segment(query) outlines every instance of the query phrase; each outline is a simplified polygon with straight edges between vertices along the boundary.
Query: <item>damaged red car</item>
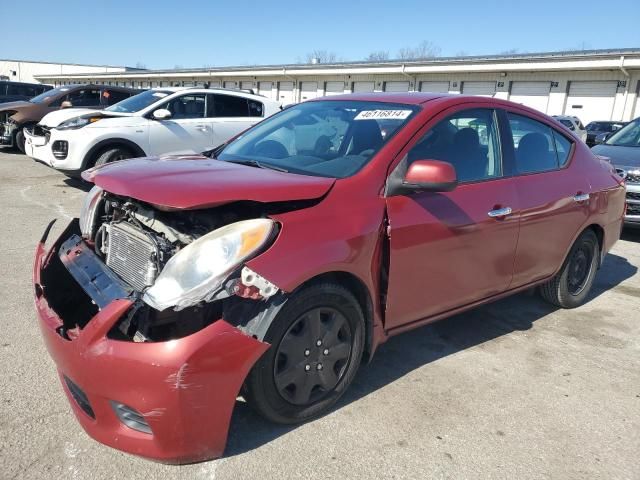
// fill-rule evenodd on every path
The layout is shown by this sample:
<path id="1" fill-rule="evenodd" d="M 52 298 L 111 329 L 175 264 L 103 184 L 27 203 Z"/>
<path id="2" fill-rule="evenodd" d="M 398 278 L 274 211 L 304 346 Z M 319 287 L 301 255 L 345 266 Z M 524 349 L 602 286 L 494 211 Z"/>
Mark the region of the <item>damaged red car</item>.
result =
<path id="1" fill-rule="evenodd" d="M 88 434 L 109 446 L 149 458 L 177 464 L 222 456 L 236 398 L 241 396 L 267 419 L 283 423 L 301 422 L 327 412 L 347 389 L 360 365 L 390 336 L 535 286 L 544 299 L 559 307 L 572 308 L 585 302 L 603 257 L 619 237 L 624 213 L 624 185 L 610 164 L 596 156 L 554 120 L 529 108 L 495 99 L 415 93 L 337 96 L 306 102 L 280 112 L 217 149 L 202 156 L 133 159 L 105 165 L 86 172 L 85 179 L 96 184 L 86 197 L 80 218 L 71 222 L 51 247 L 45 249 L 46 233 L 37 249 L 34 268 L 35 300 L 42 333 L 74 412 Z"/>

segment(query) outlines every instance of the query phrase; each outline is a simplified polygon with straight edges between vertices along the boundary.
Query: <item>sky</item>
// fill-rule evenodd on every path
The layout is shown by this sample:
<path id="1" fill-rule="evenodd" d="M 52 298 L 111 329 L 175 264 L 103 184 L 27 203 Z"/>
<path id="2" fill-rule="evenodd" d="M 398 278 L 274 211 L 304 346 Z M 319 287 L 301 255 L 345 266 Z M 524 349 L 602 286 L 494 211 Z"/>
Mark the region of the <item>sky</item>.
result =
<path id="1" fill-rule="evenodd" d="M 294 63 L 304 61 L 308 53 L 318 49 L 333 52 L 340 61 L 364 60 L 371 52 L 386 51 L 392 59 L 404 47 L 413 48 L 425 40 L 438 47 L 441 56 L 497 54 L 512 50 L 520 53 L 549 51 L 640 47 L 640 0 L 595 1 L 529 0 L 523 2 L 488 0 L 403 1 L 399 0 L 336 1 L 332 0 L 314 1 L 200 1 L 127 1 L 115 0 L 99 2 L 73 1 L 58 2 L 30 0 L 26 11 L 17 0 L 0 0 L 3 17 L 0 39 L 0 58 L 89 64 L 138 66 L 154 69 Z"/>

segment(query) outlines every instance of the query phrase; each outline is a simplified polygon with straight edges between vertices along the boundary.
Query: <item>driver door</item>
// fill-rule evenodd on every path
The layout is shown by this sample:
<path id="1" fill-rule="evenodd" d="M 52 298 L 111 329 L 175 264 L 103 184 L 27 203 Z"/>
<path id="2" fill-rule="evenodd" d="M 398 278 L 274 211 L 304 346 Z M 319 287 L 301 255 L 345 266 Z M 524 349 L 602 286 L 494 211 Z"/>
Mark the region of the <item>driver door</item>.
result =
<path id="1" fill-rule="evenodd" d="M 198 154 L 213 147 L 213 136 L 212 121 L 205 116 L 207 95 L 190 93 L 173 98 L 159 108 L 164 108 L 170 111 L 172 115 L 169 119 L 161 120 L 150 119 L 149 134 L 149 150 L 151 155 L 190 154 Z"/>
<path id="2" fill-rule="evenodd" d="M 442 119 L 431 127 L 419 133 L 416 140 L 401 152 L 404 159 L 397 168 L 405 169 L 412 161 L 433 159 L 449 162 L 456 168 L 459 184 L 452 192 L 422 192 L 393 196 L 386 199 L 390 241 L 386 328 L 391 329 L 443 313 L 505 291 L 511 283 L 519 226 L 517 196 L 513 181 L 504 175 L 497 114 L 490 108 L 462 109 L 455 107 L 438 117 Z"/>

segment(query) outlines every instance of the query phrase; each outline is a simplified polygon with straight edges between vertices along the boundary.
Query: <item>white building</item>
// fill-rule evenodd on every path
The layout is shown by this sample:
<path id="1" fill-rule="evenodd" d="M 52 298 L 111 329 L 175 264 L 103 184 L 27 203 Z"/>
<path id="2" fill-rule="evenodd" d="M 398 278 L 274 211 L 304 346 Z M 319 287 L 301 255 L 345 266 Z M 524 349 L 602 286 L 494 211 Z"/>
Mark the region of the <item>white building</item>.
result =
<path id="1" fill-rule="evenodd" d="M 39 83 L 36 77 L 50 75 L 63 75 L 87 73 L 95 74 L 100 73 L 109 73 L 124 72 L 130 70 L 135 70 L 128 67 L 88 65 L 76 64 L 29 61 L 5 59 L 0 59 L 0 79 L 20 82 Z"/>
<path id="2" fill-rule="evenodd" d="M 640 76 L 640 49 L 619 49 L 496 56 L 443 58 L 415 61 L 355 62 L 328 64 L 224 67 L 171 70 L 148 70 L 119 72 L 42 74 L 35 76 L 39 81 L 56 85 L 85 82 L 94 82 L 143 88 L 182 85 L 186 86 L 208 84 L 212 87 L 252 89 L 265 96 L 277 99 L 286 104 L 302 101 L 320 96 L 362 91 L 422 91 L 473 94 L 512 100 L 532 107 L 551 115 L 560 114 L 576 115 L 585 123 L 594 120 L 627 120 L 640 116 L 640 104 L 638 100 Z"/>

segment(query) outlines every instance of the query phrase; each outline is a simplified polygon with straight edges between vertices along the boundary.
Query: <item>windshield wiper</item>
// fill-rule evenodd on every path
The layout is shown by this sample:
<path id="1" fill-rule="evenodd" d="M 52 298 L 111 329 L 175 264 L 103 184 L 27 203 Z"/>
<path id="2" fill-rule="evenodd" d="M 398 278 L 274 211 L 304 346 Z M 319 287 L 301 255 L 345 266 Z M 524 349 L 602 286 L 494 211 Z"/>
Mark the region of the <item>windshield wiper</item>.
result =
<path id="1" fill-rule="evenodd" d="M 289 173 L 287 169 L 281 167 L 266 163 L 262 163 L 257 160 L 253 159 L 244 159 L 240 160 L 229 160 L 229 163 L 236 163 L 244 165 L 257 167 L 263 169 L 268 169 L 282 172 Z"/>

